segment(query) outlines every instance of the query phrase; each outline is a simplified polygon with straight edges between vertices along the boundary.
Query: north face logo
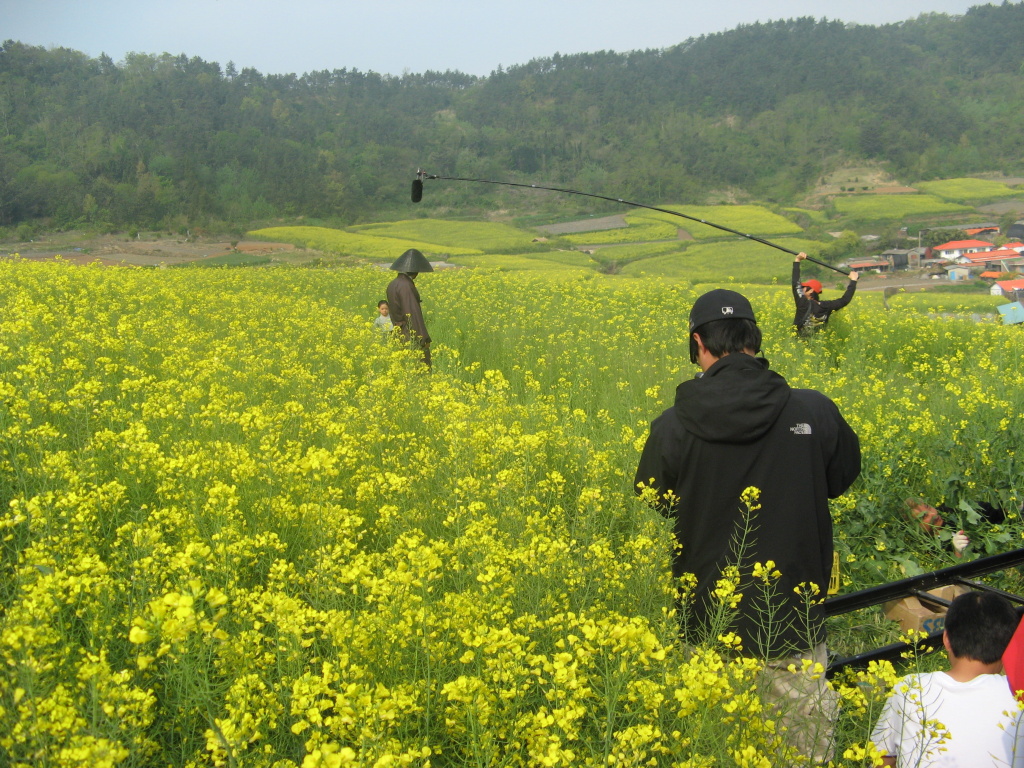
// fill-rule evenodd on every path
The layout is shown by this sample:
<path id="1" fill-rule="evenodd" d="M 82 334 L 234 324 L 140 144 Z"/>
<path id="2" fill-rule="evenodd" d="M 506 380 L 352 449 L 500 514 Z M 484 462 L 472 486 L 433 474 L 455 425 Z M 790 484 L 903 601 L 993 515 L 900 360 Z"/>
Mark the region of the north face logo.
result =
<path id="1" fill-rule="evenodd" d="M 806 423 L 799 423 L 794 426 L 790 428 L 791 432 L 796 435 L 812 435 L 812 430 L 810 425 Z"/>

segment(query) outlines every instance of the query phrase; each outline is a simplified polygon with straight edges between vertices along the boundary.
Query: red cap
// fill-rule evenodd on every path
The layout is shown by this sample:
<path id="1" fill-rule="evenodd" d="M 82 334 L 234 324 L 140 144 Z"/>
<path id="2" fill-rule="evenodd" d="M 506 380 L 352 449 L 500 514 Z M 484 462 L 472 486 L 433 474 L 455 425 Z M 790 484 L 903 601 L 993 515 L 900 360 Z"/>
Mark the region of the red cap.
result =
<path id="1" fill-rule="evenodd" d="M 823 289 L 821 282 L 815 279 L 811 279 L 800 284 L 804 287 L 808 287 L 815 293 L 820 295 L 822 293 Z"/>

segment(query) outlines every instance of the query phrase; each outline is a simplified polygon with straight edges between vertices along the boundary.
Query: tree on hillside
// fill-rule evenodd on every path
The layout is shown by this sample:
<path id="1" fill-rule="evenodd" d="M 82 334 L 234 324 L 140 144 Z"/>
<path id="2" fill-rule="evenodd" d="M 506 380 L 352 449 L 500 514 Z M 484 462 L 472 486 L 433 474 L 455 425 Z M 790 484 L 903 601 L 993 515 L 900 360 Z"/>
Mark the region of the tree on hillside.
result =
<path id="1" fill-rule="evenodd" d="M 131 53 L 121 62 L 6 40 L 0 48 L 0 225 L 38 219 L 56 226 L 102 222 L 110 226 L 175 226 L 182 217 L 243 224 L 298 214 L 346 222 L 406 209 L 410 176 L 418 166 L 447 175 L 553 184 L 659 203 L 702 203 L 710 193 L 785 203 L 802 196 L 837 162 L 871 161 L 910 181 L 963 175 L 993 169 L 1022 173 L 1024 90 L 1018 63 L 1024 56 L 1024 2 L 974 7 L 961 17 L 931 14 L 900 24 L 873 27 L 802 18 L 746 25 L 661 50 L 557 55 L 510 67 L 482 79 L 453 71 L 391 76 L 346 69 L 274 76 L 183 55 Z M 429 204 L 485 209 L 506 192 L 473 185 L 453 185 L 433 195 Z"/>

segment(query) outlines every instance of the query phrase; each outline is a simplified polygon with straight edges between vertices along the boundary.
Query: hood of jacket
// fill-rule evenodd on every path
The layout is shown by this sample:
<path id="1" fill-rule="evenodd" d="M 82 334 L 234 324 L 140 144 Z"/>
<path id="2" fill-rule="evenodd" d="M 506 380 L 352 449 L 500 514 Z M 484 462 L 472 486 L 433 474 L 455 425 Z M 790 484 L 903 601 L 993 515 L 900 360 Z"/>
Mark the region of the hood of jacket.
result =
<path id="1" fill-rule="evenodd" d="M 677 388 L 673 411 L 685 429 L 702 440 L 718 443 L 749 443 L 762 437 L 776 421 L 789 400 L 791 389 L 783 377 L 768 369 L 768 360 L 743 353 L 725 355 L 707 369 L 701 377 L 682 382 Z"/>

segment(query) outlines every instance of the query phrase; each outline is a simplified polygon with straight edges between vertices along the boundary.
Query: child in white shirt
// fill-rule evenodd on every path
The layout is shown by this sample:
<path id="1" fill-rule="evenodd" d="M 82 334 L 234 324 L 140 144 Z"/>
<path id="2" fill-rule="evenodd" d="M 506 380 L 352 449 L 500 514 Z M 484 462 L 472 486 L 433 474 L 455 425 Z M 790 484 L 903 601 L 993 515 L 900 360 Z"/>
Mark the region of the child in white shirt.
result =
<path id="1" fill-rule="evenodd" d="M 948 671 L 909 675 L 896 684 L 870 739 L 884 754 L 884 765 L 902 768 L 979 768 L 991 766 L 1024 767 L 1024 724 L 1021 720 L 1021 710 L 1002 671 L 1001 657 L 1017 626 L 1018 617 L 1012 605 L 1000 595 L 986 592 L 970 592 L 954 599 L 947 613 L 943 639 L 950 664 Z"/>
<path id="2" fill-rule="evenodd" d="M 391 331 L 393 327 L 393 322 L 390 316 L 389 309 L 389 304 L 385 299 L 378 302 L 378 309 L 379 315 L 374 321 L 374 326 L 382 335 L 387 336 Z"/>

